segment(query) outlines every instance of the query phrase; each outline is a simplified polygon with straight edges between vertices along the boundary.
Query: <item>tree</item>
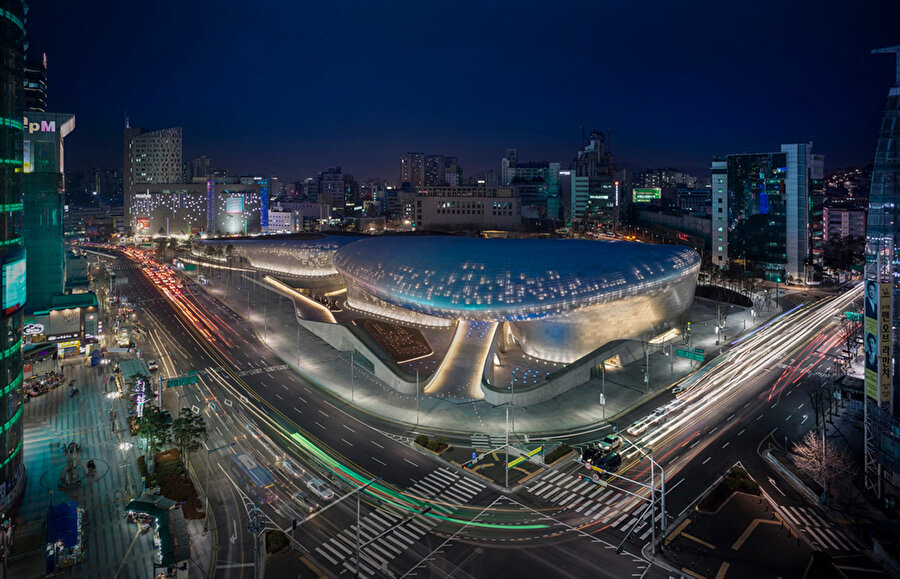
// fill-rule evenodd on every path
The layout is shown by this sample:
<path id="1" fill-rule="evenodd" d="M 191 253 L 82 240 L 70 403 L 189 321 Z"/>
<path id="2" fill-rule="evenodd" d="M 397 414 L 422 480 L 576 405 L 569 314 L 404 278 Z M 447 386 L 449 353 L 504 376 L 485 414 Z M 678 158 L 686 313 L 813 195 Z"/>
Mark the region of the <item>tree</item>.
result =
<path id="1" fill-rule="evenodd" d="M 852 476 L 854 470 L 852 457 L 848 451 L 842 447 L 838 447 L 819 436 L 811 429 L 800 442 L 795 443 L 791 452 L 791 457 L 798 468 L 810 476 L 821 485 L 826 496 L 833 482 L 840 477 L 847 477 Z"/>
<path id="2" fill-rule="evenodd" d="M 203 442 L 208 438 L 207 428 L 203 416 L 188 408 L 181 409 L 179 417 L 172 422 L 172 435 L 175 443 L 178 447 L 183 461 L 187 465 L 187 457 L 188 453 L 200 451 Z"/>
<path id="3" fill-rule="evenodd" d="M 169 415 L 153 405 L 144 405 L 143 416 L 137 420 L 137 434 L 143 437 L 147 444 L 151 457 L 155 455 L 163 446 L 171 442 L 172 428 L 172 423 Z"/>
<path id="4" fill-rule="evenodd" d="M 814 413 L 815 423 L 815 431 L 817 433 L 820 426 L 819 421 L 820 416 L 824 419 L 825 407 L 830 403 L 829 395 L 829 391 L 826 387 L 826 383 L 819 385 L 807 384 L 806 388 L 806 392 Z M 824 428 L 824 424 L 821 424 L 822 428 Z"/>

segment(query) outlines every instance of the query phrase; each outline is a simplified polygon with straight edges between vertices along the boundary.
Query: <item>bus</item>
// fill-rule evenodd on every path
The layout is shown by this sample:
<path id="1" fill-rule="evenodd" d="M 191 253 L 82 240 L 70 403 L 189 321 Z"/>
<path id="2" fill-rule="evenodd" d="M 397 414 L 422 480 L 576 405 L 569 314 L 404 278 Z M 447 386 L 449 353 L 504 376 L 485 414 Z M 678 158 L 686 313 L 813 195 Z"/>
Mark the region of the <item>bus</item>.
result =
<path id="1" fill-rule="evenodd" d="M 270 503 L 275 497 L 274 491 L 275 483 L 274 476 L 262 467 L 247 453 L 238 453 L 231 456 L 231 470 L 240 485 L 254 498 L 263 503 Z"/>

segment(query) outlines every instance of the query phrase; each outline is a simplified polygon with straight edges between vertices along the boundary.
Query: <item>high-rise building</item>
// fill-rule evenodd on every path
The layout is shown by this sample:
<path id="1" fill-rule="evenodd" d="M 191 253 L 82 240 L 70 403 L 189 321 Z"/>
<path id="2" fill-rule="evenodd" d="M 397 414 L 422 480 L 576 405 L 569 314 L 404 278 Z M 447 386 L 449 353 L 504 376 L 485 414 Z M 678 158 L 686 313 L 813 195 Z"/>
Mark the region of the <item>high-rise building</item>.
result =
<path id="1" fill-rule="evenodd" d="M 546 219 L 557 220 L 562 218 L 561 188 L 559 178 L 560 164 L 556 162 L 517 162 L 513 164 L 506 164 L 510 159 L 508 155 L 503 161 L 503 171 L 509 175 L 509 185 L 517 187 L 519 192 L 521 212 L 523 218 L 534 219 Z"/>
<path id="2" fill-rule="evenodd" d="M 504 157 L 501 161 L 501 185 L 509 185 L 514 175 L 511 170 L 518 162 L 518 151 L 515 149 L 507 149 Z"/>
<path id="3" fill-rule="evenodd" d="M 201 156 L 192 160 L 190 166 L 190 179 L 201 178 L 209 178 L 212 174 L 213 167 L 211 159 L 205 156 Z"/>
<path id="4" fill-rule="evenodd" d="M 734 260 L 747 267 L 755 266 L 763 271 L 766 279 L 785 282 L 787 277 L 806 281 L 810 265 L 821 257 L 822 231 L 822 194 L 824 179 L 824 156 L 811 154 L 812 144 L 788 144 L 781 146 L 781 152 L 727 155 L 726 160 L 714 160 L 712 166 L 712 234 L 713 264 L 724 269 Z"/>
<path id="5" fill-rule="evenodd" d="M 136 187 L 142 185 L 171 184 L 183 182 L 182 161 L 182 129 L 178 127 L 152 131 L 140 128 L 132 128 L 126 120 L 124 135 L 124 173 L 123 178 L 125 207 L 128 212 L 134 206 L 133 197 Z M 133 227 L 134 215 L 128 213 L 125 220 Z"/>
<path id="6" fill-rule="evenodd" d="M 20 0 L 1 0 L 0 9 L 0 47 L 4 56 L 0 72 L 0 171 L 0 262 L 2 266 L 2 306 L 0 310 L 0 321 L 5 329 L 0 338 L 0 512 L 5 514 L 22 495 L 25 487 L 25 467 L 22 454 L 23 441 L 21 384 L 23 380 L 23 318 L 27 284 L 26 279 L 27 265 L 22 231 L 23 207 L 22 203 L 24 72 L 23 56 L 25 36 L 25 3 Z"/>
<path id="7" fill-rule="evenodd" d="M 407 153 L 401 156 L 401 182 L 409 183 L 412 189 L 419 189 L 425 185 L 425 157 L 424 153 Z"/>
<path id="8" fill-rule="evenodd" d="M 64 138 L 75 128 L 75 117 L 70 114 L 29 112 L 25 120 L 23 155 L 23 201 L 24 211 L 23 234 L 27 257 L 27 299 L 26 309 L 28 313 L 49 309 L 53 297 L 63 294 L 66 281 L 65 256 L 63 229 L 64 201 Z"/>
<path id="9" fill-rule="evenodd" d="M 610 224 L 617 221 L 619 202 L 616 185 L 616 165 L 612 162 L 612 153 L 606 150 L 606 137 L 603 132 L 594 130 L 590 135 L 588 142 L 578 153 L 572 164 L 570 175 L 569 188 L 563 195 L 568 202 L 564 204 L 565 219 L 581 219 L 590 216 Z"/>
<path id="10" fill-rule="evenodd" d="M 883 119 L 879 133 L 871 179 L 867 222 L 865 319 L 864 324 L 864 342 L 866 349 L 864 410 L 864 474 L 866 490 L 873 491 L 880 499 L 886 483 L 900 487 L 900 403 L 897 361 L 900 348 L 900 333 L 896 329 L 900 323 L 900 249 L 900 222 L 900 116 L 900 45 L 872 52 L 894 54 L 896 59 L 896 79 L 889 91 Z"/>
<path id="11" fill-rule="evenodd" d="M 47 110 L 47 57 L 46 53 L 42 53 L 40 57 L 27 57 L 25 64 L 25 85 L 24 89 L 25 99 L 25 110 L 43 112 Z"/>
<path id="12" fill-rule="evenodd" d="M 345 188 L 344 175 L 341 170 L 341 167 L 334 167 L 318 174 L 318 203 L 329 205 L 334 210 L 338 210 L 343 211 L 345 204 Z"/>

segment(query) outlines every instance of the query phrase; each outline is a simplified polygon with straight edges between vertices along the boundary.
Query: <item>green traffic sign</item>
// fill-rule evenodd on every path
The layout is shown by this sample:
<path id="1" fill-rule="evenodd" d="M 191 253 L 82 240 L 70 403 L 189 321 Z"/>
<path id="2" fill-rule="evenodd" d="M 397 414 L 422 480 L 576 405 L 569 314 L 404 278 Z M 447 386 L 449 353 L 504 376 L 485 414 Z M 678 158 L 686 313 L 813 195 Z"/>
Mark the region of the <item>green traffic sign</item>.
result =
<path id="1" fill-rule="evenodd" d="M 845 311 L 846 318 L 847 320 L 852 321 L 862 321 L 862 314 L 855 312 L 847 311 L 846 313 Z"/>
<path id="2" fill-rule="evenodd" d="M 690 351 L 682 349 L 676 349 L 676 355 L 680 357 L 700 362 L 704 362 L 705 358 L 704 354 L 702 352 Z"/>
<path id="3" fill-rule="evenodd" d="M 175 378 L 167 379 L 165 383 L 165 388 L 171 388 L 190 385 L 199 383 L 199 376 L 197 372 L 193 372 L 188 375 Z"/>

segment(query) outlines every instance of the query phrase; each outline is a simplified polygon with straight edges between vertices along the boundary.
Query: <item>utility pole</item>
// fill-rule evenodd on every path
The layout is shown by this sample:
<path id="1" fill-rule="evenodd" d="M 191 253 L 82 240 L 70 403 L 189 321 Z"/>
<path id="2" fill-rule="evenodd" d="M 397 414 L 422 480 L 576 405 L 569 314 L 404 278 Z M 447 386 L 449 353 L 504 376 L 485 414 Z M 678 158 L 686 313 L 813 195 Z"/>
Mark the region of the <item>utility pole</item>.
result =
<path id="1" fill-rule="evenodd" d="M 351 385 L 351 401 L 355 401 L 355 394 L 354 371 L 354 357 L 355 347 L 351 349 L 350 363 Z"/>
<path id="2" fill-rule="evenodd" d="M 416 426 L 420 425 L 419 424 L 419 395 L 420 397 L 419 388 L 419 371 L 416 367 Z"/>

